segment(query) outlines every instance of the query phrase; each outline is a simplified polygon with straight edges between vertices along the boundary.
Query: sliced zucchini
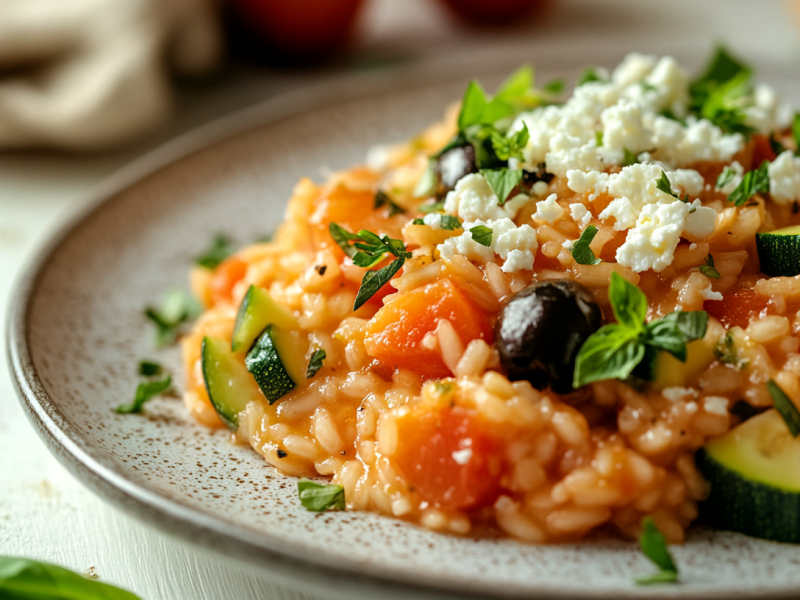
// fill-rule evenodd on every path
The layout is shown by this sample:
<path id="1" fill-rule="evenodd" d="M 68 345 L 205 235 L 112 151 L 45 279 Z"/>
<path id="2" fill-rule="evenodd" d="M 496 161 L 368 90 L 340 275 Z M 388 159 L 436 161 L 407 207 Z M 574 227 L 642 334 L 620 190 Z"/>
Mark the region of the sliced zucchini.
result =
<path id="1" fill-rule="evenodd" d="M 282 329 L 270 323 L 265 329 L 246 356 L 245 361 L 247 369 L 252 375 L 267 400 L 272 404 L 304 381 L 306 371 L 305 356 L 308 349 L 308 340 L 303 338 L 298 331 Z"/>
<path id="2" fill-rule="evenodd" d="M 755 537 L 791 543 L 800 543 L 800 441 L 792 436 L 784 420 L 776 410 L 771 409 L 749 419 L 722 436 L 710 442 L 697 453 L 697 465 L 710 484 L 710 496 L 701 506 L 702 513 L 710 524 L 718 528 L 744 533 Z"/>
<path id="3" fill-rule="evenodd" d="M 770 232 L 756 234 L 756 244 L 762 272 L 770 277 L 781 276 L 795 276 L 800 274 L 800 224 Z"/>
<path id="4" fill-rule="evenodd" d="M 234 352 L 247 352 L 252 346 L 256 338 L 263 332 L 267 325 L 274 324 L 284 329 L 298 329 L 297 319 L 286 309 L 275 302 L 267 291 L 257 286 L 251 286 L 239 306 L 233 334 L 231 346 Z"/>
<path id="5" fill-rule="evenodd" d="M 654 368 L 655 376 L 651 386 L 655 389 L 659 390 L 669 387 L 686 387 L 715 360 L 714 349 L 714 344 L 705 339 L 700 339 L 687 344 L 687 361 L 683 363 L 666 351 L 659 352 Z"/>
<path id="6" fill-rule="evenodd" d="M 234 355 L 226 341 L 205 337 L 202 344 L 201 359 L 202 371 L 207 391 L 212 404 L 220 417 L 230 429 L 235 431 L 238 427 L 238 415 L 247 405 L 251 401 L 263 401 L 263 397 L 253 378 L 242 363 L 241 358 Z"/>

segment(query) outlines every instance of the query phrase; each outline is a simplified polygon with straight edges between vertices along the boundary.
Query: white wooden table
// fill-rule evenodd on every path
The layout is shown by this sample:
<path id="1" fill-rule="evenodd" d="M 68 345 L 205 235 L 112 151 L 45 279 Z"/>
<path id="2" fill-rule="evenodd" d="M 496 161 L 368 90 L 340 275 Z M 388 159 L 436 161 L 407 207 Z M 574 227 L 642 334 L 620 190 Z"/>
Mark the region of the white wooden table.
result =
<path id="1" fill-rule="evenodd" d="M 92 495 L 50 456 L 24 417 L 5 368 L 0 368 L 0 554 L 25 556 L 56 562 L 78 571 L 93 568 L 102 580 L 124 586 L 148 600 L 282 600 L 308 598 L 306 594 L 278 585 L 256 569 L 227 562 L 223 557 L 181 543 L 131 518 Z M 363 59 L 452 51 L 467 43 L 489 44 L 499 39 L 532 37 L 541 40 L 570 37 L 585 45 L 604 38 L 629 39 L 631 49 L 646 49 L 649 44 L 695 40 L 723 40 L 741 51 L 793 63 L 800 75 L 800 33 L 781 0 L 674 0 L 667 2 L 652 0 L 562 0 L 545 19 L 531 28 L 513 32 L 478 33 L 454 27 L 434 0 L 374 0 L 364 15 L 357 48 Z M 190 128 L 281 91 L 304 84 L 314 76 L 279 76 L 241 67 L 213 89 L 181 91 L 179 117 L 160 135 L 139 147 L 100 156 L 69 156 L 50 154 L 0 154 L 0 306 L 4 315 L 14 282 L 27 257 L 58 223 L 74 210 L 97 182 L 136 156 Z"/>

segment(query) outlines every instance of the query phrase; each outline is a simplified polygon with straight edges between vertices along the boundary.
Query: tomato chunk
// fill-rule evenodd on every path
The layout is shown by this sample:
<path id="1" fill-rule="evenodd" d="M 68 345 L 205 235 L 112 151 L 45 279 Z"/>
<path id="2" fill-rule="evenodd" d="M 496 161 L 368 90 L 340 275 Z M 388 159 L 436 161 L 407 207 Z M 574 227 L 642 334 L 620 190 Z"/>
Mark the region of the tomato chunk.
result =
<path id="1" fill-rule="evenodd" d="M 502 442 L 488 431 L 488 427 L 475 410 L 461 407 L 455 407 L 433 412 L 413 411 L 397 420 L 398 444 L 393 460 L 408 481 L 426 502 L 448 509 L 471 509 L 489 505 L 494 502 L 500 492 Z"/>
<path id="2" fill-rule="evenodd" d="M 710 300 L 704 302 L 704 310 L 710 315 L 719 320 L 724 327 L 729 328 L 737 326 L 745 329 L 751 320 L 765 311 L 770 300 L 752 290 L 744 289 L 727 295 L 721 300 Z"/>
<path id="3" fill-rule="evenodd" d="M 216 303 L 224 301 L 230 301 L 233 288 L 239 281 L 245 277 L 248 267 L 246 263 L 240 259 L 234 256 L 227 259 L 218 265 L 214 271 L 210 284 L 212 302 Z"/>
<path id="4" fill-rule="evenodd" d="M 423 346 L 422 341 L 426 335 L 435 331 L 440 319 L 446 319 L 450 321 L 464 346 L 474 339 L 491 339 L 491 329 L 486 314 L 447 278 L 406 293 L 380 309 L 367 325 L 365 340 L 366 351 L 369 355 L 386 363 L 409 369 L 425 377 L 445 377 L 451 374 L 437 349 L 430 349 Z"/>

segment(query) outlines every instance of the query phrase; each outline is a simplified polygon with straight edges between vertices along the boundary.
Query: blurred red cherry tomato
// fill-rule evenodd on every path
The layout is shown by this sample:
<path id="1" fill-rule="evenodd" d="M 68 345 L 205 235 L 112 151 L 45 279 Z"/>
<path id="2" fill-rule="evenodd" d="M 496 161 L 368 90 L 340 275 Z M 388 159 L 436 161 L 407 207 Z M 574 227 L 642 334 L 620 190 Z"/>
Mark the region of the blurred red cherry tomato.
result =
<path id="1" fill-rule="evenodd" d="M 539 9 L 546 7 L 552 0 L 440 0 L 461 18 L 474 25 L 485 26 L 493 26 L 509 24 L 529 16 Z"/>
<path id="2" fill-rule="evenodd" d="M 281 63 L 307 62 L 325 58 L 330 50 L 336 47 L 345 39 L 363 0 L 228 0 L 228 12 L 234 28 L 238 30 L 233 32 L 233 36 L 242 33 L 248 37 L 247 44 L 242 44 L 242 40 L 231 40 L 241 46 L 245 45 L 272 62 Z"/>

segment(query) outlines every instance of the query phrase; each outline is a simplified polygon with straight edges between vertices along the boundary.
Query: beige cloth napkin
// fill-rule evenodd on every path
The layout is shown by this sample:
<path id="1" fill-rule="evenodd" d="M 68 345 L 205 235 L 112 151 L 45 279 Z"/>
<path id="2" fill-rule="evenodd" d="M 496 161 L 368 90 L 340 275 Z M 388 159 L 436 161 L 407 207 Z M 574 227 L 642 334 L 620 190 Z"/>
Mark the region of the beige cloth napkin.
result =
<path id="1" fill-rule="evenodd" d="M 153 128 L 170 114 L 172 96 L 170 70 L 187 75 L 198 75 L 215 68 L 221 52 L 221 39 L 214 0 L 0 0 L 0 148 L 45 147 L 78 150 L 92 150 L 106 148 L 129 140 Z"/>

